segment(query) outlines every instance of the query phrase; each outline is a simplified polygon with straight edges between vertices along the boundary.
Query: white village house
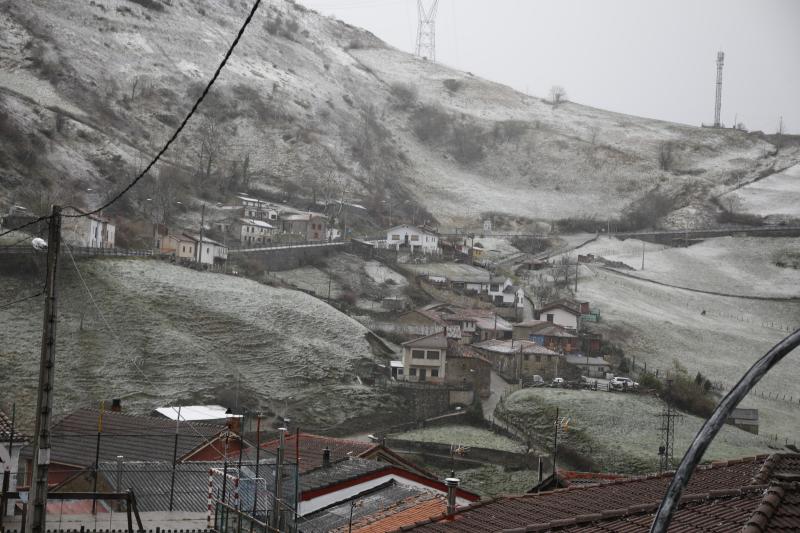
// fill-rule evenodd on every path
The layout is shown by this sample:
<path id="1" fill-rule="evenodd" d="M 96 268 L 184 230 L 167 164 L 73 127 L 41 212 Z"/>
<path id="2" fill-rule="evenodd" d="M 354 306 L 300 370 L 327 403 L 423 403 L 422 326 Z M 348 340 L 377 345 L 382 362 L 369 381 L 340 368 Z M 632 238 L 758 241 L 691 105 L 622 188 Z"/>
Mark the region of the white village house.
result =
<path id="1" fill-rule="evenodd" d="M 62 224 L 62 239 L 68 244 L 79 247 L 92 248 L 115 248 L 115 225 L 111 223 L 109 218 L 96 214 L 86 216 L 77 218 L 64 218 Z M 65 208 L 65 214 L 85 214 L 87 211 L 74 208 Z"/>
<path id="2" fill-rule="evenodd" d="M 427 382 L 440 384 L 444 382 L 447 348 L 447 338 L 443 332 L 438 332 L 433 334 L 403 343 L 402 368 L 403 380 L 415 382 Z M 396 374 L 400 374 L 399 368 Z"/>
<path id="3" fill-rule="evenodd" d="M 410 225 L 398 225 L 387 230 L 386 235 L 386 246 L 389 248 L 394 248 L 398 250 L 402 247 L 408 247 L 413 254 L 415 251 L 429 254 L 434 254 L 439 253 L 438 235 L 433 231 L 427 228 Z"/>
<path id="4" fill-rule="evenodd" d="M 538 320 L 546 321 L 562 327 L 573 332 L 578 331 L 580 323 L 581 311 L 563 300 L 559 300 L 551 303 L 535 311 L 535 315 Z"/>
<path id="5" fill-rule="evenodd" d="M 231 225 L 231 230 L 240 241 L 244 245 L 261 244 L 271 242 L 272 236 L 277 230 L 272 224 L 263 220 L 244 218 L 240 218 Z"/>
<path id="6" fill-rule="evenodd" d="M 227 260 L 228 250 L 227 246 L 204 236 L 202 240 L 202 247 L 201 249 L 199 236 L 183 233 L 178 234 L 169 234 L 161 238 L 158 243 L 160 252 L 164 254 L 170 254 L 176 259 L 182 259 L 188 261 L 195 261 L 202 264 L 213 265 L 218 265 L 222 264 Z"/>
<path id="7" fill-rule="evenodd" d="M 194 260 L 201 264 L 214 265 L 222 264 L 227 260 L 228 250 L 227 246 L 204 236 L 201 241 L 200 237 L 196 235 L 183 234 L 193 241 L 195 245 L 196 254 Z"/>

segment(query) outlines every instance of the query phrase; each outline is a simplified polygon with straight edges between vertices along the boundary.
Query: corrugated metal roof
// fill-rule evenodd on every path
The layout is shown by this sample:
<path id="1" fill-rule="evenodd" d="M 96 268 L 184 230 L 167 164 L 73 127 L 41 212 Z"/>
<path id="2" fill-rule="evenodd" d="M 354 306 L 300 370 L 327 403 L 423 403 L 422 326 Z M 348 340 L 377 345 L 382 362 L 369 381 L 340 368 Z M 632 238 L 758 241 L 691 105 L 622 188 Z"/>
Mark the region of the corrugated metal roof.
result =
<path id="1" fill-rule="evenodd" d="M 177 450 L 179 459 L 212 439 L 226 429 L 224 425 L 217 425 L 171 421 L 165 418 L 152 416 L 137 416 L 117 412 L 105 411 L 102 417 L 102 432 L 100 438 L 100 461 L 114 460 L 121 455 L 132 461 L 172 461 L 175 448 L 175 432 L 179 433 Z M 94 464 L 98 435 L 100 412 L 93 409 L 80 409 L 66 416 L 52 427 L 51 462 L 82 467 Z M 26 446 L 20 454 L 27 459 L 33 456 L 31 446 Z"/>

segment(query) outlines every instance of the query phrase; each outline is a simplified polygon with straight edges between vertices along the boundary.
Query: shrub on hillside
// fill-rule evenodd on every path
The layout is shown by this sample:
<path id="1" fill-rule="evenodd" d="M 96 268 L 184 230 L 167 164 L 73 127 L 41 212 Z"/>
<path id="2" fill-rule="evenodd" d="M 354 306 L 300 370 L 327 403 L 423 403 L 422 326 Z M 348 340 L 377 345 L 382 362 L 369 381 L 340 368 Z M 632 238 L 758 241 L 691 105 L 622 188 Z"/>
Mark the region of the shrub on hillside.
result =
<path id="1" fill-rule="evenodd" d="M 444 87 L 448 90 L 449 93 L 453 94 L 459 91 L 463 86 L 463 82 L 459 80 L 455 79 L 445 79 L 443 82 Z"/>
<path id="2" fill-rule="evenodd" d="M 484 129 L 477 124 L 466 120 L 462 120 L 452 126 L 451 147 L 450 151 L 454 158 L 461 163 L 466 164 L 474 163 L 481 160 L 485 157 L 484 148 L 486 135 Z"/>
<path id="3" fill-rule="evenodd" d="M 407 109 L 411 107 L 417 102 L 418 92 L 416 87 L 412 85 L 398 82 L 395 82 L 390 87 L 390 92 L 397 101 L 398 105 L 401 109 Z"/>
<path id="4" fill-rule="evenodd" d="M 412 114 L 410 119 L 413 130 L 419 139 L 423 141 L 431 141 L 443 139 L 449 131 L 452 120 L 451 116 L 440 107 L 435 105 L 426 105 L 419 108 Z"/>
<path id="5" fill-rule="evenodd" d="M 661 218 L 675 209 L 677 199 L 657 189 L 653 189 L 634 205 L 630 207 L 616 225 L 620 230 L 627 231 L 642 229 L 655 226 L 656 222 Z"/>
<path id="6" fill-rule="evenodd" d="M 160 11 L 164 11 L 165 7 L 160 1 L 156 0 L 127 0 L 129 1 L 151 10 Z"/>

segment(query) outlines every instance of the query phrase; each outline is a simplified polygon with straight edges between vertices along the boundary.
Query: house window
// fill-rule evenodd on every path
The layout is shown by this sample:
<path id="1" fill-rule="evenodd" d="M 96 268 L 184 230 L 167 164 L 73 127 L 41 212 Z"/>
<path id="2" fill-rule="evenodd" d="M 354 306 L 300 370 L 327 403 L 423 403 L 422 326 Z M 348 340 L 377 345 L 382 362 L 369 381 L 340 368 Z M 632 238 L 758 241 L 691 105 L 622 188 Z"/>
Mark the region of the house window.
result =
<path id="1" fill-rule="evenodd" d="M 525 361 L 529 361 L 530 355 L 531 354 L 524 354 L 524 359 Z"/>
<path id="2" fill-rule="evenodd" d="M 398 234 L 394 234 L 391 236 L 391 240 L 400 240 L 400 235 Z"/>
<path id="3" fill-rule="evenodd" d="M 499 285 L 497 284 L 491 284 L 490 287 L 490 291 L 493 292 L 497 292 L 499 289 Z"/>
<path id="4" fill-rule="evenodd" d="M 410 238 L 411 241 L 419 241 L 419 236 L 417 235 L 411 235 Z"/>
<path id="5" fill-rule="evenodd" d="M 417 374 L 417 369 L 415 368 L 410 368 L 409 373 L 410 376 L 416 376 Z"/>
<path id="6" fill-rule="evenodd" d="M 397 371 L 397 375 L 402 376 L 404 372 L 402 368 L 398 368 Z"/>
<path id="7" fill-rule="evenodd" d="M 439 375 L 439 369 L 431 369 L 431 377 L 438 377 Z"/>
<path id="8" fill-rule="evenodd" d="M 412 355 L 412 359 L 424 359 L 425 357 L 425 351 L 423 350 L 412 350 L 411 355 Z"/>
<path id="9" fill-rule="evenodd" d="M 185 246 L 182 246 L 182 252 L 183 252 L 187 251 L 185 250 Z"/>
<path id="10" fill-rule="evenodd" d="M 554 322 L 554 315 L 552 314 L 547 314 L 546 316 L 547 322 Z"/>
<path id="11" fill-rule="evenodd" d="M 541 362 L 541 355 L 536 355 L 536 362 Z"/>
<path id="12" fill-rule="evenodd" d="M 440 352 L 437 350 L 428 350 L 426 353 L 426 358 L 430 360 L 439 360 L 440 356 Z"/>

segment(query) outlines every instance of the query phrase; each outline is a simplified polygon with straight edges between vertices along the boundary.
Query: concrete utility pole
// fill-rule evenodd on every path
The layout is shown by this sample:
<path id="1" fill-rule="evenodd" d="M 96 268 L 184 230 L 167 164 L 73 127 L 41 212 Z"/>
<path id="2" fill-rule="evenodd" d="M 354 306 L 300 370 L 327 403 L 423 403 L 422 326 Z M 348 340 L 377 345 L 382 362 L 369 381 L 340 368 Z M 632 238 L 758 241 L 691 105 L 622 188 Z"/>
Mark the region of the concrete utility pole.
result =
<path id="1" fill-rule="evenodd" d="M 46 513 L 51 441 L 50 427 L 53 398 L 53 386 L 55 371 L 55 360 L 57 303 L 56 298 L 57 264 L 60 251 L 61 229 L 61 207 L 53 205 L 49 225 L 46 287 L 38 391 L 37 400 L 35 430 L 33 442 L 33 468 L 27 520 L 26 533 L 44 533 L 46 529 Z"/>
<path id="2" fill-rule="evenodd" d="M 641 270 L 643 271 L 645 267 L 645 248 L 646 244 L 647 243 L 643 242 L 642 253 L 642 263 Z"/>
<path id="3" fill-rule="evenodd" d="M 717 55 L 717 72 L 716 87 L 715 110 L 714 127 L 718 128 L 721 127 L 721 109 L 722 87 L 722 76 L 724 60 L 724 52 L 719 51 Z"/>

